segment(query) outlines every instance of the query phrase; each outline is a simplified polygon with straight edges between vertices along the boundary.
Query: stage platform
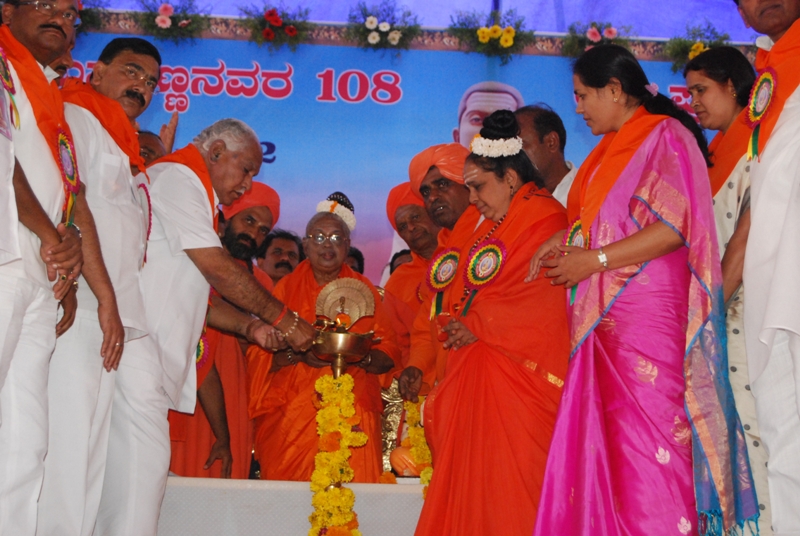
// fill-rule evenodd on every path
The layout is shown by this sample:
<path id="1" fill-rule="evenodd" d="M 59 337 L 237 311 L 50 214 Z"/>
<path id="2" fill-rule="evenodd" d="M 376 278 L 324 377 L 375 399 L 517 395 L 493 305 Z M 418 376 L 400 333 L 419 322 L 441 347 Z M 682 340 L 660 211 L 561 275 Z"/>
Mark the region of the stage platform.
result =
<path id="1" fill-rule="evenodd" d="M 212 479 L 169 477 L 159 525 L 158 536 L 306 536 L 310 527 L 308 517 L 312 512 L 309 482 L 297 482 Z M 423 504 L 422 488 L 417 479 L 412 479 L 413 483 L 387 484 L 347 484 L 356 494 L 355 510 L 359 517 L 360 529 L 365 536 L 412 536 Z"/>

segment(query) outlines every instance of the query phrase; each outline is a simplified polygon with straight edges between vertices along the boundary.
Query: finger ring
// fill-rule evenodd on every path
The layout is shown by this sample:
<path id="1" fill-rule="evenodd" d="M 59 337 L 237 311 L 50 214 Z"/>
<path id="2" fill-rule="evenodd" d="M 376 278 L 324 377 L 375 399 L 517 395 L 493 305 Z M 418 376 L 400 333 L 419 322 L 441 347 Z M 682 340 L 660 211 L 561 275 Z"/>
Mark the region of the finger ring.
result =
<path id="1" fill-rule="evenodd" d="M 63 281 L 67 279 L 67 276 L 65 274 L 61 274 L 60 276 L 60 280 Z"/>
<path id="2" fill-rule="evenodd" d="M 118 347 L 122 345 L 122 343 L 117 343 L 114 345 Z"/>

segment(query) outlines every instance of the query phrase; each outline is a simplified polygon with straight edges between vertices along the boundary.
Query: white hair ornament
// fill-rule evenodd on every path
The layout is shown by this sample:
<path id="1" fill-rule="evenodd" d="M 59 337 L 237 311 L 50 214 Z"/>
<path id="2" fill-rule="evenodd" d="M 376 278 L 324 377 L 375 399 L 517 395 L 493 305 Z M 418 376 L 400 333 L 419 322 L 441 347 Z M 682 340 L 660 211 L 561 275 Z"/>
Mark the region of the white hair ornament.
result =
<path id="1" fill-rule="evenodd" d="M 470 147 L 471 152 L 479 156 L 495 158 L 511 156 L 515 155 L 522 151 L 523 145 L 521 138 L 518 136 L 512 138 L 498 139 L 489 139 L 477 135 L 472 141 Z"/>

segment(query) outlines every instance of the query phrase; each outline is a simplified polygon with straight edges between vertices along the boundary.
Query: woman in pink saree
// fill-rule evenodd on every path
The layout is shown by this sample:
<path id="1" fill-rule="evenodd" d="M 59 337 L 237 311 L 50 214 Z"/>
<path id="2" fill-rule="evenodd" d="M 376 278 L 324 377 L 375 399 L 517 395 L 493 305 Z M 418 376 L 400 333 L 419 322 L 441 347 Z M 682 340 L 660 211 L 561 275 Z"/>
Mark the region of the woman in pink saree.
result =
<path id="1" fill-rule="evenodd" d="M 573 82 L 580 112 L 595 135 L 605 135 L 583 164 L 570 191 L 568 206 L 569 228 L 543 245 L 531 262 L 530 280 L 544 266 L 554 285 L 566 284 L 570 306 L 571 361 L 550 451 L 534 535 L 640 536 L 703 534 L 726 535 L 757 519 L 758 511 L 744 440 L 727 376 L 721 277 L 706 161 L 708 151 L 702 132 L 690 117 L 657 91 L 629 50 L 616 46 L 599 46 L 585 53 L 575 64 Z"/>

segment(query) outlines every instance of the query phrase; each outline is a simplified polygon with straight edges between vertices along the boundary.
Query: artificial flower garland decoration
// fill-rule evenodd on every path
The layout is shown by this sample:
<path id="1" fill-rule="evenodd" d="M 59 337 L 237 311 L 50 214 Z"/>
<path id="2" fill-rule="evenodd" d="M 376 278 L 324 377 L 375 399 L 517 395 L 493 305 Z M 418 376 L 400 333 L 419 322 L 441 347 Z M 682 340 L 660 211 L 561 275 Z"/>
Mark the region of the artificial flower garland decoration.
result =
<path id="1" fill-rule="evenodd" d="M 418 403 L 407 401 L 404 402 L 404 408 L 406 412 L 406 422 L 408 425 L 408 436 L 401 442 L 401 446 L 409 448 L 411 456 L 417 468 L 420 469 L 420 483 L 424 486 L 423 491 L 423 499 L 427 494 L 427 490 L 431 480 L 433 472 L 432 463 L 432 456 L 425 437 L 425 432 L 421 422 L 421 417 L 420 408 L 426 397 L 420 397 Z"/>
<path id="2" fill-rule="evenodd" d="M 307 41 L 312 25 L 308 22 L 309 10 L 299 7 L 294 11 L 290 12 L 283 7 L 277 8 L 265 3 L 262 7 L 252 6 L 239 8 L 243 18 L 241 23 L 251 31 L 250 40 L 260 45 L 266 44 L 272 51 L 276 51 L 286 44 L 293 52 L 298 45 Z"/>
<path id="3" fill-rule="evenodd" d="M 569 26 L 568 34 L 564 40 L 562 51 L 563 55 L 575 57 L 579 56 L 584 52 L 598 45 L 609 44 L 614 44 L 628 47 L 628 41 L 622 34 L 627 34 L 628 28 L 616 28 L 611 23 L 605 22 L 592 22 L 587 25 L 576 23 Z"/>
<path id="4" fill-rule="evenodd" d="M 524 17 L 517 16 L 515 9 L 502 13 L 494 10 L 487 15 L 477 12 L 457 12 L 455 16 L 451 16 L 451 25 L 448 29 L 448 33 L 457 38 L 461 47 L 468 52 L 477 52 L 490 56 L 500 57 L 501 65 L 507 64 L 515 54 L 520 54 L 528 46 L 533 44 L 535 40 L 533 31 L 525 31 L 524 26 Z"/>
<path id="5" fill-rule="evenodd" d="M 151 35 L 158 39 L 171 40 L 177 44 L 183 40 L 196 38 L 210 26 L 210 17 L 200 12 L 196 5 L 195 0 L 174 0 L 162 3 L 157 0 L 139 0 L 139 4 L 142 10 L 137 16 L 139 24 L 146 34 Z"/>
<path id="6" fill-rule="evenodd" d="M 523 149 L 523 142 L 519 136 L 511 138 L 499 139 L 493 139 L 485 138 L 477 134 L 472 141 L 470 147 L 470 151 L 478 156 L 495 158 L 512 156 L 518 154 Z"/>
<path id="7" fill-rule="evenodd" d="M 686 63 L 707 50 L 726 45 L 731 37 L 726 33 L 719 33 L 708 20 L 705 24 L 687 28 L 685 37 L 676 37 L 669 40 L 664 47 L 664 55 L 672 60 L 672 72 L 676 73 L 682 70 Z"/>
<path id="8" fill-rule="evenodd" d="M 319 451 L 315 457 L 315 467 L 311 478 L 312 504 L 314 511 L 309 518 L 311 525 L 308 536 L 360 536 L 357 516 L 354 512 L 355 496 L 352 490 L 340 485 L 352 481 L 354 473 L 349 463 L 352 448 L 363 447 L 367 442 L 367 435 L 359 428 L 360 418 L 355 411 L 354 381 L 351 375 L 345 373 L 338 378 L 328 375 L 321 376 L 314 385 L 318 394 L 314 401 L 317 408 L 317 429 L 319 436 Z"/>
<path id="9" fill-rule="evenodd" d="M 402 49 L 408 49 L 411 42 L 421 32 L 417 17 L 410 10 L 398 8 L 394 0 L 383 0 L 379 5 L 367 6 L 365 2 L 361 1 L 350 10 L 348 20 L 350 24 L 346 32 L 347 39 L 354 41 L 363 48 L 376 50 L 381 49 L 397 50 Z"/>

